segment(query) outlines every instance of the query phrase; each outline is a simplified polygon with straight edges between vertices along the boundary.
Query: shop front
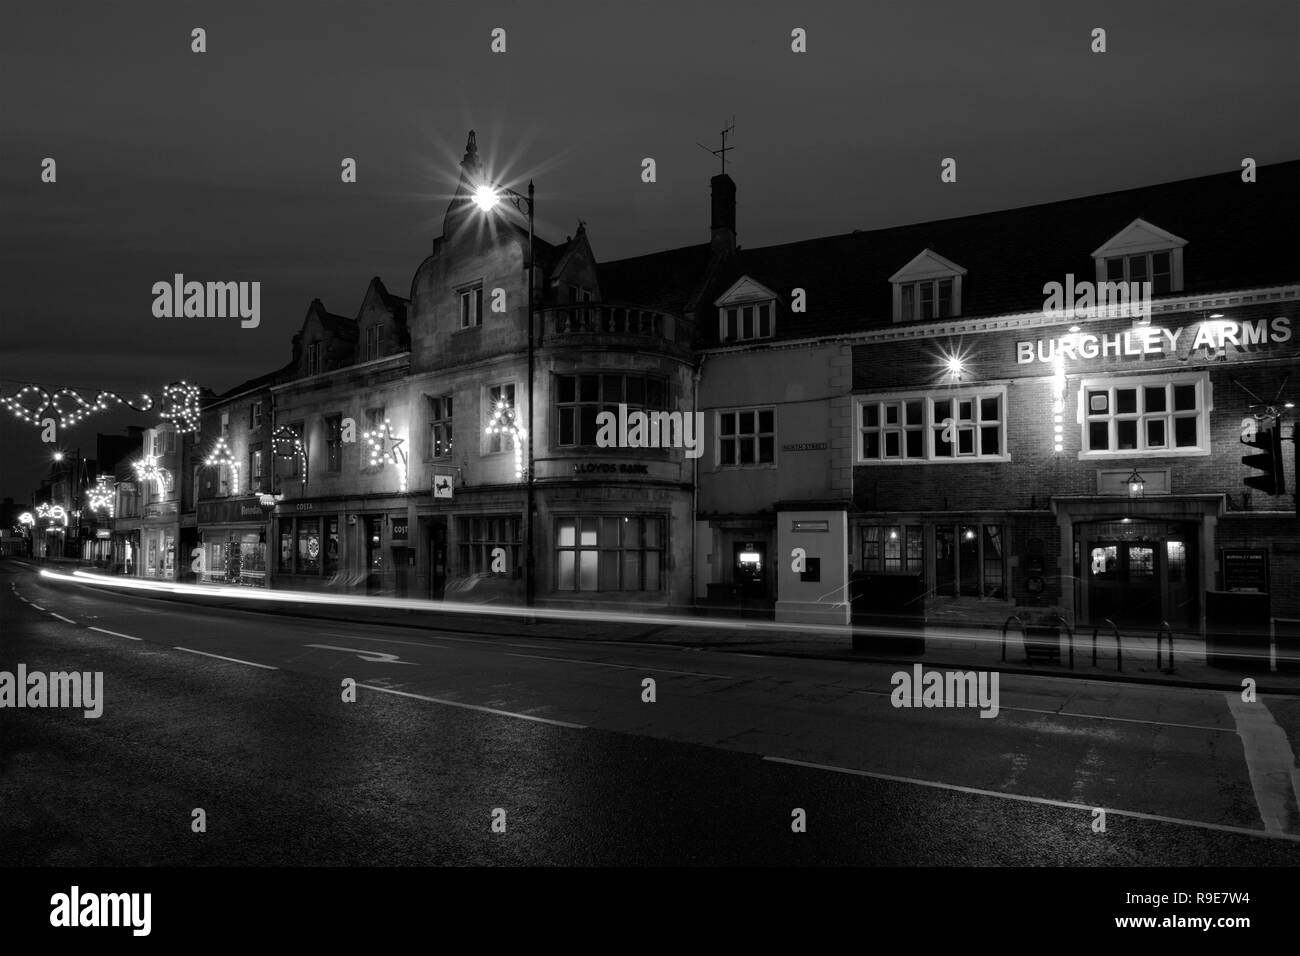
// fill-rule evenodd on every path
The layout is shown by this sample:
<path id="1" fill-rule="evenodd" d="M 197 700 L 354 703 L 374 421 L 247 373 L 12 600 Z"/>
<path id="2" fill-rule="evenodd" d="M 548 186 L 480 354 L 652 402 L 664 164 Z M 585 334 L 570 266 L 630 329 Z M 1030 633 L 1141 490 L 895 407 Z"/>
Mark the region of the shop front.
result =
<path id="1" fill-rule="evenodd" d="M 392 496 L 357 497 L 286 501 L 276 505 L 272 530 L 274 545 L 272 577 L 274 588 L 404 596 L 409 593 L 414 571 L 406 499 Z"/>
<path id="2" fill-rule="evenodd" d="M 254 495 L 198 503 L 197 512 L 202 559 L 197 574 L 201 582 L 256 587 L 267 587 L 266 509 L 259 503 L 259 496 Z"/>

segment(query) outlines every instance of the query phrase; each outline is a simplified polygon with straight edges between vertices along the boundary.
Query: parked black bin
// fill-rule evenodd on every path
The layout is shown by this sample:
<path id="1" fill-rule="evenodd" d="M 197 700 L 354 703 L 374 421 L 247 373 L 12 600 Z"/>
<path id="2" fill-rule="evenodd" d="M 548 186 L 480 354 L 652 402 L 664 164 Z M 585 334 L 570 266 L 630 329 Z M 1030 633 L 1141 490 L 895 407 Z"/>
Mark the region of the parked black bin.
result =
<path id="1" fill-rule="evenodd" d="M 853 632 L 853 649 L 860 651 L 879 651 L 919 656 L 924 654 L 925 597 L 926 593 L 924 575 L 920 573 L 887 573 L 855 572 L 850 581 L 850 591 Z"/>
<path id="2" fill-rule="evenodd" d="M 1235 670 L 1268 670 L 1270 662 L 1270 595 L 1264 592 L 1236 591 L 1206 591 L 1206 656 L 1209 666 Z"/>

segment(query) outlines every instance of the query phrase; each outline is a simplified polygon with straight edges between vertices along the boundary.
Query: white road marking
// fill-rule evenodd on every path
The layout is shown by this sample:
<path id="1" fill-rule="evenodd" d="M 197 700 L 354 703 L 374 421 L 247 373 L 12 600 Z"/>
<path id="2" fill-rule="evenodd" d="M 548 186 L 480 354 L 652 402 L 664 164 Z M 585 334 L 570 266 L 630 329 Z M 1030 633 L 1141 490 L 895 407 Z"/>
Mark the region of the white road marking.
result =
<path id="1" fill-rule="evenodd" d="M 746 679 L 729 675 L 723 675 L 671 669 L 653 665 L 628 665 L 569 658 L 533 655 L 528 655 L 506 652 L 503 656 L 571 663 L 644 671 L 650 671 L 733 680 L 741 680 Z"/>
<path id="2" fill-rule="evenodd" d="M 33 602 L 28 602 L 30 605 L 32 607 L 39 611 L 44 611 L 45 609 L 41 606 L 37 605 Z"/>
<path id="3" fill-rule="evenodd" d="M 1288 823 L 1300 802 L 1300 775 L 1297 771 L 1295 758 L 1286 735 L 1263 702 L 1245 703 L 1238 692 L 1227 692 L 1224 696 L 1236 723 L 1236 730 L 1241 739 L 1250 780 L 1259 812 L 1265 828 L 1269 833 L 1286 834 Z"/>
<path id="4" fill-rule="evenodd" d="M 174 649 L 194 654 L 246 665 L 266 669 L 275 670 L 279 668 L 273 666 L 237 659 L 227 657 L 177 646 Z"/>
<path id="5" fill-rule="evenodd" d="M 135 641 L 141 641 L 141 638 L 132 636 L 117 632 L 93 626 L 90 626 L 89 629 L 94 631 Z"/>
<path id="6" fill-rule="evenodd" d="M 49 612 L 52 616 L 70 624 L 76 624 L 77 622 L 54 612 Z"/>
<path id="7" fill-rule="evenodd" d="M 1197 730 L 1211 732 L 1236 733 L 1235 728 L 1169 722 L 1082 713 L 1031 708 L 1024 708 L 1003 705 L 998 709 L 1002 712 L 1020 712 L 1081 719 L 1098 720 Z M 891 697 L 893 692 L 858 690 L 854 692 L 874 696 Z"/>
<path id="8" fill-rule="evenodd" d="M 572 729 L 587 729 L 585 725 L 544 718 L 487 707 L 442 699 L 388 688 L 365 684 L 356 685 L 371 690 L 416 699 L 452 707 L 487 713 Z"/>
<path id="9" fill-rule="evenodd" d="M 309 644 L 304 646 L 310 648 L 330 650 L 354 654 L 363 661 L 382 663 L 404 664 L 414 666 L 420 666 L 415 662 L 401 660 L 397 655 L 380 652 L 367 651 L 350 648 L 326 645 Z"/>
<path id="10" fill-rule="evenodd" d="M 949 791 L 1061 808 L 1086 811 L 1090 814 L 1096 809 L 1104 809 L 1106 814 L 1249 836 L 1300 843 L 1300 835 L 1204 822 L 1141 812 L 1082 804 L 1072 802 L 990 790 L 829 765 L 773 756 L 763 756 L 763 760 L 773 762 Z"/>

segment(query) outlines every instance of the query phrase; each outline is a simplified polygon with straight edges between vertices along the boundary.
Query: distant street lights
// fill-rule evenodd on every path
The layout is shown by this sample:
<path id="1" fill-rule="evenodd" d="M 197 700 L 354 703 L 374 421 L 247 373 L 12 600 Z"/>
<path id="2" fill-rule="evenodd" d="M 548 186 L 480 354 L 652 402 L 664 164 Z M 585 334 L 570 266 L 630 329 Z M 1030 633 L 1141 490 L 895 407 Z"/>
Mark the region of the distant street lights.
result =
<path id="1" fill-rule="evenodd" d="M 529 412 L 526 433 L 526 470 L 525 553 L 525 603 L 529 608 L 534 605 L 535 585 L 533 517 L 535 496 L 533 437 L 535 429 L 534 412 L 535 341 L 534 330 L 534 249 L 535 195 L 534 184 L 530 179 L 526 197 L 506 187 L 494 187 L 484 184 L 478 186 L 472 201 L 485 213 L 496 207 L 503 196 L 511 201 L 517 210 L 526 213 L 528 220 L 528 251 L 526 268 L 528 341 L 527 350 L 527 400 Z"/>

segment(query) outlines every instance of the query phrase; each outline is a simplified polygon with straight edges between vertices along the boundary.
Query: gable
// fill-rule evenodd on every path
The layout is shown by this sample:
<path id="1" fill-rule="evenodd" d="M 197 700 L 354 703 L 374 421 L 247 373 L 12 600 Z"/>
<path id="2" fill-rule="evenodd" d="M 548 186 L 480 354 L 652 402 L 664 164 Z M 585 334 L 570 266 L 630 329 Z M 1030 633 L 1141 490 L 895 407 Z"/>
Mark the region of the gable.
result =
<path id="1" fill-rule="evenodd" d="M 1176 248 L 1181 248 L 1186 245 L 1187 241 L 1140 218 L 1136 218 L 1126 227 L 1111 238 L 1092 253 L 1093 258 L 1132 254 Z"/>
<path id="2" fill-rule="evenodd" d="M 916 281 L 957 275 L 966 276 L 967 270 L 930 249 L 925 248 L 887 280 L 892 283 Z"/>
<path id="3" fill-rule="evenodd" d="M 715 306 L 722 307 L 735 303 L 770 300 L 778 298 L 775 292 L 748 276 L 742 276 L 714 302 Z"/>

